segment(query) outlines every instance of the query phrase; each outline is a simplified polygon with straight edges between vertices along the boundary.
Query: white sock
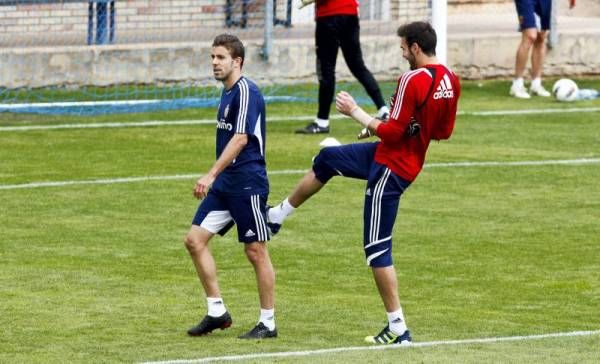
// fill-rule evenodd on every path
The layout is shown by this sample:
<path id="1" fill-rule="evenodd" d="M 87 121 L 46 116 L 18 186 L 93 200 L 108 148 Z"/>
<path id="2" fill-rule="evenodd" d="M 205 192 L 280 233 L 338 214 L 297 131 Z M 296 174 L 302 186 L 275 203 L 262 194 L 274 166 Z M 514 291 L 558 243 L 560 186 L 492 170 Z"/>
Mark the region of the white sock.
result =
<path id="1" fill-rule="evenodd" d="M 381 118 L 386 114 L 390 115 L 389 114 L 389 109 L 388 107 L 384 105 L 378 110 L 377 115 L 378 118 Z"/>
<path id="2" fill-rule="evenodd" d="M 541 86 L 541 78 L 537 77 L 539 78 L 534 78 L 531 83 L 531 87 L 534 88 L 542 87 Z"/>
<path id="3" fill-rule="evenodd" d="M 295 209 L 289 202 L 288 198 L 284 199 L 279 205 L 275 206 L 268 211 L 268 217 L 271 222 L 278 224 L 282 224 L 286 217 L 290 215 Z"/>
<path id="4" fill-rule="evenodd" d="M 403 312 L 401 308 L 396 311 L 387 313 L 389 325 L 390 330 L 397 335 L 402 335 L 408 329 L 405 322 Z"/>
<path id="5" fill-rule="evenodd" d="M 316 117 L 315 122 L 319 127 L 328 127 L 329 125 L 329 120 L 327 119 L 323 119 L 317 118 Z"/>
<path id="6" fill-rule="evenodd" d="M 522 77 L 518 77 L 513 80 L 513 86 L 519 87 L 523 87 L 524 85 L 524 79 Z"/>
<path id="7" fill-rule="evenodd" d="M 223 315 L 226 311 L 226 309 L 222 298 L 220 297 L 207 297 L 208 316 L 214 317 L 218 317 Z"/>
<path id="8" fill-rule="evenodd" d="M 260 311 L 260 315 L 259 322 L 261 322 L 271 331 L 275 329 L 274 310 L 275 309 L 262 309 L 261 307 Z"/>

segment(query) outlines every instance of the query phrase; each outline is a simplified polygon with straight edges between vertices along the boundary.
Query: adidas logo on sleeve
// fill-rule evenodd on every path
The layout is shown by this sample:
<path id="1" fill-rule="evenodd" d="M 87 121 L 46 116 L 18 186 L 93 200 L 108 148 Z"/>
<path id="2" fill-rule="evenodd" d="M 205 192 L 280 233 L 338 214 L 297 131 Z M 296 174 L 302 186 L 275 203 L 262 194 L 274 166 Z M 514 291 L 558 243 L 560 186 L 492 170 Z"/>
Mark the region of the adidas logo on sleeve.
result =
<path id="1" fill-rule="evenodd" d="M 435 93 L 433 94 L 433 98 L 436 100 L 443 98 L 449 99 L 454 97 L 454 93 L 453 91 L 451 82 L 447 74 L 444 74 L 437 88 Z"/>

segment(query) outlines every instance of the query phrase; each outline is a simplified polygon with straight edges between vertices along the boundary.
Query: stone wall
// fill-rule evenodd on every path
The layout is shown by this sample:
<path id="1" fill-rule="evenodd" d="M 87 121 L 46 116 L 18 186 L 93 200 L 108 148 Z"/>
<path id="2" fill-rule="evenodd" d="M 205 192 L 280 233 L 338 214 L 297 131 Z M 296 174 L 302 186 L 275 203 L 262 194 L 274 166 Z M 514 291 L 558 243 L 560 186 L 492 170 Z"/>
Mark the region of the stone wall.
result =
<path id="1" fill-rule="evenodd" d="M 134 29 L 193 27 L 223 25 L 225 16 L 224 5 L 226 1 L 220 0 L 125 0 L 116 2 L 116 8 L 118 19 L 118 28 L 123 30 Z M 88 1 L 72 2 L 58 2 L 43 4 L 6 5 L 0 6 L 0 33 L 11 33 L 15 34 L 49 32 L 60 34 L 66 32 L 86 32 L 88 24 Z"/>
<path id="2" fill-rule="evenodd" d="M 184 83 L 197 85 L 213 84 L 209 63 L 210 43 L 154 44 L 150 45 L 53 47 L 6 51 L 0 49 L 0 86 L 9 88 L 77 85 L 153 84 Z M 247 41 L 247 58 L 244 71 L 249 76 L 262 84 L 281 83 L 316 82 L 313 39 L 296 39 L 292 44 L 284 40 L 275 41 L 272 55 L 268 63 L 261 58 L 262 41 Z M 448 57 L 451 67 L 464 79 L 512 76 L 515 50 L 519 40 L 518 34 L 487 38 L 451 37 L 448 42 Z M 600 35 L 598 31 L 562 35 L 557 46 L 548 55 L 545 70 L 545 75 L 600 74 L 600 43 L 596 41 Z M 397 36 L 383 37 L 363 37 L 363 51 L 366 63 L 379 80 L 394 80 L 408 66 L 401 56 Z M 339 79 L 353 79 L 340 57 L 337 73 Z M 381 57 L 381 49 L 386 49 L 385 57 Z"/>
<path id="3" fill-rule="evenodd" d="M 196 85 L 213 84 L 210 68 L 210 40 L 201 41 L 157 42 L 138 44 L 120 44 L 96 46 L 79 45 L 69 46 L 0 47 L 0 87 L 18 88 L 73 85 L 78 86 L 93 85 L 102 86 L 122 84 L 157 84 L 180 83 Z M 521 36 L 516 30 L 516 22 L 512 8 L 510 12 L 499 14 L 475 15 L 449 12 L 448 60 L 451 67 L 464 78 L 510 77 L 513 73 L 515 52 Z M 264 61 L 261 55 L 263 44 L 262 36 L 242 36 L 247 47 L 246 74 L 262 84 L 281 83 L 316 82 L 313 24 L 288 30 L 295 35 L 293 39 L 286 36 L 276 36 L 269 61 Z M 600 18 L 565 18 L 559 22 L 560 35 L 559 42 L 548 54 L 545 71 L 547 75 L 600 74 Z M 390 22 L 390 29 L 373 33 L 363 32 L 361 38 L 365 62 L 379 80 L 394 80 L 408 66 L 401 56 L 398 40 Z M 192 0 L 167 1 L 137 0 L 119 2 L 146 5 L 137 9 L 141 12 L 153 12 L 159 4 L 168 3 L 186 8 Z M 353 79 L 340 55 L 337 71 L 338 79 Z M 507 1 L 497 1 L 496 6 L 507 6 Z M 212 0 L 198 0 L 193 3 L 210 3 Z M 17 39 L 20 34 L 13 34 L 10 39 Z M 57 11 L 48 6 L 45 11 Z M 370 23 L 365 21 L 363 25 L 367 29 Z"/>
<path id="4" fill-rule="evenodd" d="M 121 31 L 168 29 L 221 27 L 225 24 L 226 12 L 226 0 L 122 0 L 116 2 L 117 28 Z M 17 34 L 53 33 L 59 36 L 86 33 L 88 25 L 88 1 L 69 1 L 65 2 L 49 0 L 46 4 L 29 4 L 24 0 L 23 4 L 3 5 L 0 1 L 0 33 Z M 371 3 L 375 4 L 377 8 L 386 7 L 390 9 L 391 19 L 399 19 L 404 21 L 410 17 L 423 19 L 428 17 L 428 0 L 361 0 L 361 9 L 368 20 Z M 264 23 L 264 12 L 265 0 L 250 0 L 247 7 L 248 27 L 262 27 Z M 275 0 L 278 18 L 285 18 L 287 0 Z M 233 1 L 233 18 L 240 19 L 242 10 L 242 0 Z M 299 12 L 297 8 L 300 0 L 293 0 L 293 12 Z"/>

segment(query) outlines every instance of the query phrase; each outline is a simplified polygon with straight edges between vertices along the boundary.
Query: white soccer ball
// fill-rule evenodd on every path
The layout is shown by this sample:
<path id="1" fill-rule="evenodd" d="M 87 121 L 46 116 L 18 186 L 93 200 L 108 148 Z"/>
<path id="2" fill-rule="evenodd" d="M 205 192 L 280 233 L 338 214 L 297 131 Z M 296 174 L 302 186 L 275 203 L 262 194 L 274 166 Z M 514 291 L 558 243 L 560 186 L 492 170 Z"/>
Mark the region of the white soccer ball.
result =
<path id="1" fill-rule="evenodd" d="M 569 102 L 573 101 L 577 98 L 578 92 L 578 86 L 573 80 L 564 78 L 559 80 L 555 82 L 552 88 L 552 92 L 556 99 L 563 102 Z"/>

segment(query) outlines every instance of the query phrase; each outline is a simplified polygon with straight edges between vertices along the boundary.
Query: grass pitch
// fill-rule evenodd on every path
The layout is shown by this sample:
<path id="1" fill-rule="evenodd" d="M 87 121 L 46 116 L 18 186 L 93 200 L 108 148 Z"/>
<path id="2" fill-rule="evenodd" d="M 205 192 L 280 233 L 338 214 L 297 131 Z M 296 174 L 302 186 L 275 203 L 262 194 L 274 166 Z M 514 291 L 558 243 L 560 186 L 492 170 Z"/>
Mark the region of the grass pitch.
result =
<path id="1" fill-rule="evenodd" d="M 253 271 L 233 233 L 210 243 L 217 263 L 223 296 L 235 323 L 230 329 L 200 338 L 188 338 L 184 332 L 205 314 L 205 298 L 182 241 L 198 204 L 191 193 L 195 177 L 125 183 L 76 184 L 56 187 L 0 189 L 0 328 L 0 363 L 131 362 L 185 359 L 365 346 L 362 337 L 378 332 L 387 320 L 362 252 L 362 209 L 364 181 L 337 178 L 294 214 L 269 245 L 277 276 L 276 318 L 281 337 L 275 340 L 259 342 L 239 341 L 236 336 L 253 326 L 258 316 L 258 302 Z M 511 165 L 504 162 L 600 159 L 600 111 L 487 116 L 468 115 L 473 111 L 600 107 L 600 100 L 563 104 L 540 98 L 524 101 L 507 97 L 507 82 L 465 83 L 455 132 L 451 140 L 432 144 L 424 171 L 403 196 L 394 235 L 394 255 L 404 312 L 416 342 L 423 342 L 526 335 L 600 329 L 600 163 L 579 164 Z M 81 181 L 146 176 L 201 175 L 214 162 L 214 125 L 164 126 L 143 128 L 0 131 L 0 186 L 52 181 Z M 284 358 L 248 358 L 249 362 L 509 362 L 596 362 L 600 354 L 600 335 L 478 344 L 444 345 L 397 350 L 359 350 Z M 267 153 L 272 202 L 278 202 L 293 188 L 302 173 L 277 174 L 281 171 L 308 169 L 322 136 L 301 136 L 292 134 L 305 120 L 268 123 Z M 187 110 L 165 113 L 85 118 L 0 115 L 0 126 L 214 118 L 215 110 Z M 268 116 L 313 115 L 316 106 L 312 104 L 269 104 Z M 332 135 L 343 142 L 353 142 L 359 126 L 348 120 L 332 121 Z M 579 86 L 600 88 L 598 80 L 580 80 Z M 498 162 L 502 164 L 456 166 L 456 162 Z"/>

